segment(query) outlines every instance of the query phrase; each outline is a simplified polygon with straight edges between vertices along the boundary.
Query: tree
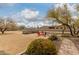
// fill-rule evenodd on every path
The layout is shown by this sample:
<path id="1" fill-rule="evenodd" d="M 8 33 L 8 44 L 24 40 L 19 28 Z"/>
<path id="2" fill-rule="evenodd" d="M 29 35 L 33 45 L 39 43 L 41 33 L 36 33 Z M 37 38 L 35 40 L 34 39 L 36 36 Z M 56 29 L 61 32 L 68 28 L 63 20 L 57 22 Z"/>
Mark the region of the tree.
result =
<path id="1" fill-rule="evenodd" d="M 20 27 L 19 25 L 19 30 L 23 30 L 27 28 L 23 25 L 21 25 Z"/>
<path id="2" fill-rule="evenodd" d="M 72 16 L 69 9 L 68 10 L 67 4 L 63 4 L 63 7 L 54 8 L 48 11 L 47 17 L 53 19 L 54 18 L 57 22 L 62 24 L 64 26 L 64 30 L 63 30 L 64 32 L 65 28 L 68 28 L 69 29 L 72 36 L 78 36 L 79 31 L 76 31 L 76 29 L 74 25 L 75 25 L 75 22 L 73 22 Z"/>
<path id="3" fill-rule="evenodd" d="M 6 32 L 7 26 L 6 28 L 5 20 L 2 18 L 0 18 L 0 30 L 2 33 L 3 35 L 4 33 L 5 30 Z"/>
<path id="4" fill-rule="evenodd" d="M 6 23 L 7 30 L 12 31 L 18 30 L 19 27 L 18 26 L 16 22 L 11 18 L 7 18 L 6 21 L 7 19 L 7 25 Z"/>
<path id="5" fill-rule="evenodd" d="M 13 30 L 17 29 L 17 27 L 16 22 L 15 22 L 10 18 L 0 18 L 0 30 L 3 35 L 5 31 L 8 30 Z"/>

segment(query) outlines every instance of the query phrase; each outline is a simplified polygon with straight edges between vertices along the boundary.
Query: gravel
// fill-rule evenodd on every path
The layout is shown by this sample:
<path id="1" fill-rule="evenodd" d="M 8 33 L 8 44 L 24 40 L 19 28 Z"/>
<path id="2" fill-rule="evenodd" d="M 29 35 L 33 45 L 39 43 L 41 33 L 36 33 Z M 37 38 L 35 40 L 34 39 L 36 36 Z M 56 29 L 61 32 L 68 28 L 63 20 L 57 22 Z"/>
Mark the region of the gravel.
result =
<path id="1" fill-rule="evenodd" d="M 59 55 L 78 55 L 79 53 L 78 49 L 77 48 L 73 42 L 71 40 L 64 38 L 64 40 L 62 40 L 62 42 L 58 52 Z"/>

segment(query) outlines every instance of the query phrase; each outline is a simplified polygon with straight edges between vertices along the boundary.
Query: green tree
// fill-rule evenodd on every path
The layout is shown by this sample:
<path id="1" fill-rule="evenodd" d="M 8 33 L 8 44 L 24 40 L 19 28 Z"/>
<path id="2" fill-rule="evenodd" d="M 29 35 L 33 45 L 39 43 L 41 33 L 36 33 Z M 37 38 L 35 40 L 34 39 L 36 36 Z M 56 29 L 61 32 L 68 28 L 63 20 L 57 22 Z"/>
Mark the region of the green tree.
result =
<path id="1" fill-rule="evenodd" d="M 53 19 L 54 19 L 59 23 L 64 26 L 64 28 L 63 33 L 65 29 L 68 28 L 69 29 L 72 36 L 77 36 L 79 31 L 76 31 L 76 29 L 74 25 L 75 23 L 72 18 L 72 16 L 69 9 L 68 10 L 67 4 L 63 4 L 63 7 L 54 8 L 48 11 L 47 17 Z M 77 7 L 78 7 L 78 6 L 77 5 Z"/>

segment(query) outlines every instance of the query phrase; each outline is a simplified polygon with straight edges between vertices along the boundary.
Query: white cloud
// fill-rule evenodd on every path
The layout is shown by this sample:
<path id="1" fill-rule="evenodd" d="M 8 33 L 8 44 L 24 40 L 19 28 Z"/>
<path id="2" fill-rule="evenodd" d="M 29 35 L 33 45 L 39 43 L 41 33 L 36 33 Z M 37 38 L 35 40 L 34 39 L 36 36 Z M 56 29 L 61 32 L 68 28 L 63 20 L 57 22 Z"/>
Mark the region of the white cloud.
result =
<path id="1" fill-rule="evenodd" d="M 12 18 L 17 20 L 15 21 L 17 21 L 19 25 L 23 25 L 27 27 L 35 27 L 39 26 L 39 27 L 43 26 L 47 26 L 52 25 L 52 22 L 47 20 L 42 16 L 41 18 L 40 16 L 40 12 L 37 10 L 27 9 L 27 8 L 19 12 L 14 15 L 12 15 Z M 68 5 L 68 9 L 74 14 L 75 11 L 76 13 L 76 10 L 74 8 L 75 4 L 69 5 L 71 4 L 66 4 Z M 55 4 L 56 9 L 58 6 L 63 7 L 63 4 Z M 53 25 L 59 25 L 55 22 L 53 22 Z M 73 16 L 73 18 L 76 18 L 76 16 Z"/>
<path id="2" fill-rule="evenodd" d="M 28 9 L 23 9 L 25 10 L 21 11 L 21 16 L 25 18 L 26 19 L 33 19 L 38 17 L 39 13 L 39 11 Z"/>
<path id="3" fill-rule="evenodd" d="M 19 12 L 14 15 L 12 15 L 12 19 L 13 17 L 18 23 L 18 25 L 23 25 L 27 27 L 35 27 L 40 26 L 38 27 L 46 25 L 48 23 L 43 22 L 45 21 L 44 17 L 40 17 L 39 11 L 30 9 L 28 9 L 27 8 Z"/>
<path id="4" fill-rule="evenodd" d="M 36 27 L 47 26 L 51 24 L 47 23 L 50 21 L 37 21 L 35 22 L 30 22 L 25 26 L 28 27 Z"/>
<path id="5" fill-rule="evenodd" d="M 22 21 L 26 20 L 31 21 L 36 20 L 36 17 L 37 19 L 39 15 L 39 11 L 30 9 L 25 8 L 27 9 L 21 10 L 23 11 L 18 12 L 10 17 L 18 20 L 15 21 Z"/>
<path id="6" fill-rule="evenodd" d="M 42 16 L 40 16 L 40 12 L 36 10 L 26 9 L 23 10 L 19 12 L 14 15 L 12 15 L 12 18 L 16 20 L 18 24 L 19 25 L 23 25 L 27 27 L 37 27 L 40 26 L 38 27 L 44 26 L 48 26 L 52 25 L 51 20 L 50 21 L 45 18 Z"/>
<path id="7" fill-rule="evenodd" d="M 73 12 L 77 10 L 74 8 L 76 4 L 74 3 L 75 4 L 70 4 L 68 3 L 67 5 L 69 10 Z M 64 4 L 63 6 L 64 3 L 58 3 L 57 5 L 56 3 L 54 7 L 56 8 L 60 7 L 64 7 Z"/>
<path id="8" fill-rule="evenodd" d="M 73 21 L 74 20 L 79 18 L 76 16 L 72 16 Z"/>
<path id="9" fill-rule="evenodd" d="M 75 19 L 78 17 L 76 16 L 78 13 L 75 6 L 76 6 L 75 2 L 74 4 L 69 4 L 68 2 L 67 7 L 68 5 L 68 10 L 69 10 L 72 16 L 72 18 L 75 17 Z M 54 7 L 56 8 L 60 7 L 64 7 L 64 5 L 63 4 L 65 3 L 61 3 L 61 5 L 59 2 L 57 5 L 56 3 Z"/>
<path id="10" fill-rule="evenodd" d="M 17 23 L 17 25 L 21 26 L 21 25 L 25 26 L 27 24 L 23 23 Z"/>
<path id="11" fill-rule="evenodd" d="M 58 3 L 54 5 L 55 8 L 62 7 L 63 7 L 63 4 L 65 3 Z"/>

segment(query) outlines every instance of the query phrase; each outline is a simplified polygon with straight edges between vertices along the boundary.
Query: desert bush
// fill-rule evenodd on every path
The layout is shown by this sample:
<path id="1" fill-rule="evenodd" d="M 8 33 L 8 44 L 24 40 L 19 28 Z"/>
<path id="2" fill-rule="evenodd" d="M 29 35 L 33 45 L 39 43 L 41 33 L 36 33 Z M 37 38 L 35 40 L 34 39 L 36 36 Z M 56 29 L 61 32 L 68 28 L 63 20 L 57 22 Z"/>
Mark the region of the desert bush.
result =
<path id="1" fill-rule="evenodd" d="M 45 39 L 37 39 L 33 41 L 32 41 L 30 45 L 28 46 L 27 51 L 23 54 L 34 55 L 56 55 L 57 54 L 57 50 L 55 46 L 52 42 L 51 40 Z"/>
<path id="2" fill-rule="evenodd" d="M 19 28 L 19 30 L 25 30 L 27 28 L 23 25 L 18 26 Z"/>
<path id="3" fill-rule="evenodd" d="M 11 54 L 7 53 L 6 52 L 1 50 L 0 53 L 0 55 L 9 55 Z"/>
<path id="4" fill-rule="evenodd" d="M 54 40 L 58 40 L 59 38 L 55 35 L 51 35 L 51 37 L 50 35 L 48 39 L 52 41 Z"/>

